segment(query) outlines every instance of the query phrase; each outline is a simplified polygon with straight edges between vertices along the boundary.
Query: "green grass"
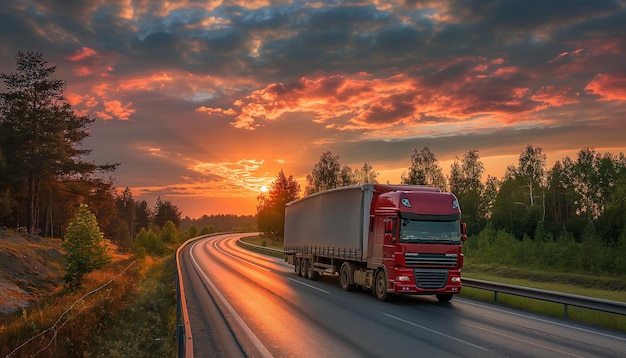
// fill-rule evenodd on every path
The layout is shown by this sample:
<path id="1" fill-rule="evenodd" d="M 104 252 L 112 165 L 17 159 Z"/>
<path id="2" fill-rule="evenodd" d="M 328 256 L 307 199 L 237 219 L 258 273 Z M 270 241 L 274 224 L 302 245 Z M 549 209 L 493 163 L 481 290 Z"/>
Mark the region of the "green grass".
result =
<path id="1" fill-rule="evenodd" d="M 511 278 L 504 275 L 494 275 L 487 272 L 478 272 L 463 270 L 463 277 L 495 282 L 519 286 L 528 287 L 546 290 L 598 298 L 622 302 L 626 302 L 626 291 L 618 290 L 609 290 L 598 288 L 582 287 L 568 282 L 569 274 L 563 274 L 560 275 L 553 273 L 551 282 L 544 282 L 521 278 Z"/>
<path id="2" fill-rule="evenodd" d="M 93 350 L 92 357 L 174 357 L 177 353 L 176 330 L 176 293 L 174 285 L 174 263 L 173 254 L 164 258 L 156 259 L 155 263 L 150 262 L 145 266 L 146 270 L 142 280 L 138 283 L 139 287 L 135 296 L 117 317 L 92 343 Z M 146 261 L 152 261 L 148 257 Z"/>
<path id="3" fill-rule="evenodd" d="M 266 247 L 281 250 L 283 249 L 283 239 L 279 237 L 273 236 L 269 236 L 260 235 L 254 236 L 245 237 L 240 240 L 254 245 Z"/>

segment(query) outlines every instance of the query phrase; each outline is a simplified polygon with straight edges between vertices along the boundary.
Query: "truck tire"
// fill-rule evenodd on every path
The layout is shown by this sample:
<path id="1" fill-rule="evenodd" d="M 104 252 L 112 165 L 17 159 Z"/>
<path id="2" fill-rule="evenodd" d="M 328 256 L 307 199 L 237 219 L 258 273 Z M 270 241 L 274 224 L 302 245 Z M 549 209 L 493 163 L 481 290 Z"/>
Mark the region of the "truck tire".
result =
<path id="1" fill-rule="evenodd" d="M 306 278 L 310 279 L 311 280 L 317 280 L 319 277 L 319 272 L 315 271 L 314 268 L 314 264 L 313 260 L 307 260 L 307 266 L 306 264 L 307 269 L 306 274 Z"/>
<path id="2" fill-rule="evenodd" d="M 356 285 L 351 283 L 353 277 L 354 269 L 351 264 L 347 262 L 343 262 L 340 269 L 339 281 L 341 288 L 345 291 L 353 291 L 356 287 Z"/>
<path id="3" fill-rule="evenodd" d="M 389 301 L 393 295 L 387 292 L 387 279 L 386 274 L 384 270 L 379 270 L 376 274 L 373 291 L 379 301 Z"/>
<path id="4" fill-rule="evenodd" d="M 301 259 L 299 258 L 295 258 L 294 263 L 294 269 L 295 273 L 299 276 L 301 276 Z"/>
<path id="5" fill-rule="evenodd" d="M 451 294 L 438 294 L 436 296 L 439 302 L 445 303 L 450 301 L 452 299 L 453 295 Z"/>
<path id="6" fill-rule="evenodd" d="M 308 260 L 303 258 L 301 258 L 300 261 L 300 276 L 304 278 L 308 277 L 307 276 L 308 265 Z"/>

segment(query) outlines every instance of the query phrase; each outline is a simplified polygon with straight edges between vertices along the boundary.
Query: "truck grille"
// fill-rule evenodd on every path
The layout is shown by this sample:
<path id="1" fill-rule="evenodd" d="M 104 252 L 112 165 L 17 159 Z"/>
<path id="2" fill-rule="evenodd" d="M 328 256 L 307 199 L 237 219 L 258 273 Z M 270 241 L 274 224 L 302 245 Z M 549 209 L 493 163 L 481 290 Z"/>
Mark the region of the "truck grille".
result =
<path id="1" fill-rule="evenodd" d="M 414 276 L 416 284 L 419 288 L 426 289 L 438 289 L 444 287 L 446 284 L 448 276 L 448 270 L 437 270 L 415 269 L 414 272 Z"/>
<path id="2" fill-rule="evenodd" d="M 429 266 L 448 267 L 455 267 L 457 262 L 457 254 L 447 254 L 413 253 L 405 253 L 405 262 L 407 267 Z"/>

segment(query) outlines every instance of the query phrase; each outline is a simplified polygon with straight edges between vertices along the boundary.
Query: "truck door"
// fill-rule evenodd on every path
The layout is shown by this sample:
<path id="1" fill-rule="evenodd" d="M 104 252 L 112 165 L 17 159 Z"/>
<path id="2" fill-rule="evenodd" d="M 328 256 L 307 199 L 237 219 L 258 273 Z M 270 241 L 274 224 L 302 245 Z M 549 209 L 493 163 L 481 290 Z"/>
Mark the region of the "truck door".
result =
<path id="1" fill-rule="evenodd" d="M 388 217 L 383 219 L 383 225 L 384 232 L 383 236 L 382 259 L 382 263 L 388 268 L 393 267 L 395 260 L 394 256 L 396 251 L 396 246 L 398 231 L 398 217 Z"/>
<path id="2" fill-rule="evenodd" d="M 383 220 L 386 218 L 381 216 L 376 216 L 372 218 L 373 222 L 373 227 L 370 231 L 370 239 L 368 245 L 370 256 L 369 263 L 374 265 L 375 267 L 382 264 L 383 254 L 384 230 Z"/>

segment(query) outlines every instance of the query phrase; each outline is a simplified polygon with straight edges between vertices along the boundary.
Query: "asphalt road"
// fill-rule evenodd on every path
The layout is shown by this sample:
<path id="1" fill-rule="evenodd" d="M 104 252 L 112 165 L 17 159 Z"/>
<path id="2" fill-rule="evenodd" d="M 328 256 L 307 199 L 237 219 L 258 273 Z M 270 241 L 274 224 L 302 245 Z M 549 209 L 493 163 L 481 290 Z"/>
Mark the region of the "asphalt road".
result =
<path id="1" fill-rule="evenodd" d="M 279 259 L 246 250 L 236 245 L 236 240 L 245 234 L 225 234 L 200 240 L 188 245 L 181 254 L 181 265 L 192 332 L 194 357 L 481 357 L 626 357 L 626 334 L 533 314 L 456 296 L 450 303 L 440 304 L 432 296 L 398 296 L 392 303 L 380 302 L 368 291 L 346 292 L 341 290 L 336 277 L 323 276 L 317 281 L 310 281 L 295 275 L 292 266 Z"/>

